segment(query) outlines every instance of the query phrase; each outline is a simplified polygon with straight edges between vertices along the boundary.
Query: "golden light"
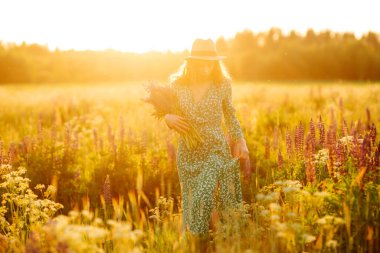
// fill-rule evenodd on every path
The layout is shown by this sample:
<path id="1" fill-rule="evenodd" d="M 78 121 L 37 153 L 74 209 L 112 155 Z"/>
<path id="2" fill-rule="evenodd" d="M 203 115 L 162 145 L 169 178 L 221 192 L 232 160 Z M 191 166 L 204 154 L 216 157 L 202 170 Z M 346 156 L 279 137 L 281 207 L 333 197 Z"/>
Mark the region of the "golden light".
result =
<path id="1" fill-rule="evenodd" d="M 317 31 L 328 29 L 339 32 L 349 31 L 354 33 L 358 36 L 369 31 L 378 31 L 380 24 L 380 15 L 376 14 L 377 6 L 376 0 L 354 1 L 306 1 L 298 0 L 282 1 L 278 0 L 262 1 L 251 1 L 237 0 L 233 1 L 169 0 L 155 1 L 151 0 L 129 1 L 76 1 L 72 0 L 60 1 L 49 0 L 31 1 L 14 0 L 0 3 L 0 41 L 21 43 L 22 42 L 44 44 L 51 48 L 68 49 L 72 48 L 80 50 L 88 49 L 101 50 L 110 48 L 123 51 L 143 52 L 153 50 L 170 51 L 178 51 L 190 48 L 192 42 L 196 37 L 200 37 L 216 39 L 221 36 L 228 37 L 233 37 L 236 33 L 245 29 L 250 29 L 255 32 L 268 30 L 272 27 L 279 27 L 285 34 L 293 29 L 301 33 L 305 33 L 308 28 L 312 28 Z"/>

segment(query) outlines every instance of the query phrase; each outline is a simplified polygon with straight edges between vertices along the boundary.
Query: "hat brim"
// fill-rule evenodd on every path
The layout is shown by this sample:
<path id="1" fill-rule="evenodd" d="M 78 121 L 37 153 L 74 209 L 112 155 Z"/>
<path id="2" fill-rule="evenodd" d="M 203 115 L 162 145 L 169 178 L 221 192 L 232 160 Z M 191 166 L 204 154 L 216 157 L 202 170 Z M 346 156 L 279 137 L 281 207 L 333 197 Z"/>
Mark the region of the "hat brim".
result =
<path id="1" fill-rule="evenodd" d="M 192 59 L 207 60 L 221 60 L 226 58 L 226 56 L 189 56 L 184 59 Z"/>

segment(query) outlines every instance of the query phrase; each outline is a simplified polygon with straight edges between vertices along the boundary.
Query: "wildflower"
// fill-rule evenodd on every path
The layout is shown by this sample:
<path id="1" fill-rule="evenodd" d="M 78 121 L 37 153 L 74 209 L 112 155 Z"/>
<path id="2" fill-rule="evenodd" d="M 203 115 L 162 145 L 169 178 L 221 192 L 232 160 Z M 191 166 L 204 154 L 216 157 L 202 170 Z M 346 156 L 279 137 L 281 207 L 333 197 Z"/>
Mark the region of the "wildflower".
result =
<path id="1" fill-rule="evenodd" d="M 339 217 L 334 217 L 334 224 L 345 224 L 345 220 L 343 218 Z"/>
<path id="2" fill-rule="evenodd" d="M 12 170 L 12 166 L 8 164 L 1 164 L 1 160 L 0 162 L 0 176 L 7 174 Z M 0 159 L 1 157 L 1 149 L 0 151 Z M 0 149 L 1 147 L 1 141 L 0 143 Z"/>
<path id="3" fill-rule="evenodd" d="M 83 218 L 90 220 L 92 220 L 93 216 L 93 213 L 85 209 L 81 211 L 81 214 Z"/>
<path id="4" fill-rule="evenodd" d="M 39 190 L 41 190 L 45 188 L 45 185 L 41 184 L 37 184 L 34 188 L 34 189 Z"/>
<path id="5" fill-rule="evenodd" d="M 281 209 L 282 209 L 280 205 L 276 203 L 270 203 L 269 206 L 269 208 L 272 212 L 281 211 Z"/>
<path id="6" fill-rule="evenodd" d="M 45 197 L 48 198 L 52 196 L 56 193 L 56 187 L 52 185 L 49 185 L 44 194 Z"/>
<path id="7" fill-rule="evenodd" d="M 326 224 L 327 223 L 326 218 L 319 218 L 316 222 L 316 223 L 321 224 Z"/>
<path id="8" fill-rule="evenodd" d="M 310 133 L 307 135 L 306 142 L 306 148 L 305 152 L 306 162 L 306 176 L 307 182 L 314 182 L 315 180 L 315 162 L 313 159 L 315 146 L 314 142 Z"/>
<path id="9" fill-rule="evenodd" d="M 283 190 L 283 192 L 288 193 L 296 192 L 299 191 L 299 188 L 295 187 L 284 187 Z"/>
<path id="10" fill-rule="evenodd" d="M 4 206 L 0 206 L 0 217 L 4 217 L 5 213 L 7 212 L 7 208 Z"/>
<path id="11" fill-rule="evenodd" d="M 129 238 L 133 240 L 131 241 L 137 242 L 139 238 L 140 239 L 143 235 L 143 231 L 139 229 L 135 229 L 135 231 L 134 229 L 132 233 L 131 233 Z"/>
<path id="12" fill-rule="evenodd" d="M 273 183 L 276 185 L 282 185 L 285 183 L 283 181 L 279 180 L 278 180 Z"/>
<path id="13" fill-rule="evenodd" d="M 112 238 L 115 239 L 131 238 L 134 233 L 132 229 L 132 225 L 130 223 L 122 221 L 117 222 L 109 219 L 107 223 L 112 226 Z"/>
<path id="14" fill-rule="evenodd" d="M 325 215 L 324 217 L 320 218 L 315 222 L 322 225 L 330 224 L 334 224 L 337 225 L 341 224 L 345 224 L 345 220 L 344 219 L 340 217 L 336 217 L 331 215 Z"/>
<path id="15" fill-rule="evenodd" d="M 89 225 L 78 225 L 78 229 L 79 228 L 82 230 L 80 231 L 84 233 L 90 238 L 88 239 L 96 240 L 100 240 L 106 237 L 109 233 L 107 230 L 102 228 L 96 227 Z"/>
<path id="16" fill-rule="evenodd" d="M 265 197 L 265 195 L 261 193 L 257 193 L 259 194 L 256 194 L 256 199 L 259 201 L 264 199 Z"/>
<path id="17" fill-rule="evenodd" d="M 111 206 L 112 204 L 112 197 L 110 181 L 109 175 L 107 174 L 105 181 L 103 185 L 103 192 L 105 203 L 107 206 Z"/>
<path id="18" fill-rule="evenodd" d="M 302 157 L 304 149 L 304 127 L 301 121 L 300 120 L 298 127 L 297 129 L 296 127 L 295 139 L 295 143 L 297 158 L 299 159 Z"/>
<path id="19" fill-rule="evenodd" d="M 326 247 L 331 248 L 336 248 L 338 244 L 339 243 L 335 240 L 330 240 L 326 242 Z"/>
<path id="20" fill-rule="evenodd" d="M 310 126 L 310 135 L 314 146 L 315 146 L 316 140 L 315 126 L 313 121 L 311 117 L 311 119 L 309 124 Z"/>
<path id="21" fill-rule="evenodd" d="M 327 148 L 328 146 L 329 150 L 331 150 L 335 147 L 336 143 L 336 128 L 332 124 L 329 128 L 327 135 Z"/>
<path id="22" fill-rule="evenodd" d="M 93 223 L 94 223 L 95 226 L 102 226 L 104 224 L 102 219 L 97 217 L 98 218 L 95 218 Z"/>
<path id="23" fill-rule="evenodd" d="M 315 163 L 320 166 L 326 166 L 329 158 L 329 150 L 326 148 L 320 150 L 314 155 L 315 161 Z"/>
<path id="24" fill-rule="evenodd" d="M 265 216 L 264 217 L 269 215 L 270 213 L 270 211 L 266 209 L 265 210 L 261 210 L 260 213 L 261 216 Z"/>
<path id="25" fill-rule="evenodd" d="M 290 159 L 291 159 L 293 151 L 292 148 L 292 141 L 291 136 L 289 130 L 287 130 L 286 135 L 286 147 L 289 160 Z"/>
<path id="26" fill-rule="evenodd" d="M 305 243 L 309 243 L 317 239 L 316 238 L 316 237 L 312 235 L 308 234 L 304 233 L 306 234 L 302 234 L 302 238 L 304 239 Z"/>
<path id="27" fill-rule="evenodd" d="M 278 222 L 274 224 L 274 228 L 278 231 L 286 231 L 288 227 L 286 223 Z"/>
<path id="28" fill-rule="evenodd" d="M 286 215 L 288 218 L 293 218 L 297 217 L 297 214 L 295 212 L 289 211 L 291 212 L 287 212 Z"/>
<path id="29" fill-rule="evenodd" d="M 69 211 L 68 215 L 70 216 L 68 217 L 74 218 L 74 219 L 78 217 L 79 216 L 79 212 L 74 210 L 70 210 L 72 211 Z"/>
<path id="30" fill-rule="evenodd" d="M 282 183 L 285 185 L 291 186 L 295 187 L 300 188 L 302 187 L 302 183 L 300 181 L 296 180 L 286 180 Z"/>
<path id="31" fill-rule="evenodd" d="M 272 214 L 270 217 L 271 220 L 274 221 L 280 220 L 280 216 L 276 214 Z"/>
<path id="32" fill-rule="evenodd" d="M 345 146 L 350 145 L 353 143 L 353 136 L 345 136 L 340 139 L 339 140 L 341 143 L 345 145 Z"/>
<path id="33" fill-rule="evenodd" d="M 324 147 L 325 141 L 325 128 L 324 123 L 322 119 L 321 114 L 319 120 L 318 124 L 319 132 L 320 133 L 319 144 L 322 147 Z"/>
<path id="34" fill-rule="evenodd" d="M 269 202 L 278 200 L 279 196 L 279 193 L 277 192 L 271 192 L 266 195 L 265 196 L 264 200 Z"/>
<path id="35" fill-rule="evenodd" d="M 371 126 L 370 127 L 369 135 L 372 146 L 376 145 L 375 144 L 376 138 L 376 125 L 372 122 Z"/>

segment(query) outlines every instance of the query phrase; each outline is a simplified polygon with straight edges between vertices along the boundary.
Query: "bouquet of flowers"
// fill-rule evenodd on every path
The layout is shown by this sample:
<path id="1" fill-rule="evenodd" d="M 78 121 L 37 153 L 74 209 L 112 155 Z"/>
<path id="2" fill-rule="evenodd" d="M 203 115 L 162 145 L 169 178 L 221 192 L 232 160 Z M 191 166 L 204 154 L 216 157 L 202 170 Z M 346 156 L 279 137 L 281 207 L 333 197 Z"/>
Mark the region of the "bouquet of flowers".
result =
<path id="1" fill-rule="evenodd" d="M 175 114 L 183 117 L 184 115 L 179 106 L 179 102 L 177 96 L 173 91 L 170 86 L 166 85 L 166 86 L 159 85 L 155 83 L 149 83 L 151 84 L 145 87 L 148 92 L 148 97 L 144 98 L 143 101 L 149 103 L 154 106 L 155 111 L 151 114 L 159 120 L 162 120 L 166 114 Z M 194 126 L 190 122 L 190 129 L 184 136 L 185 141 L 187 148 L 191 149 L 196 147 L 198 144 L 203 142 L 202 138 Z"/>

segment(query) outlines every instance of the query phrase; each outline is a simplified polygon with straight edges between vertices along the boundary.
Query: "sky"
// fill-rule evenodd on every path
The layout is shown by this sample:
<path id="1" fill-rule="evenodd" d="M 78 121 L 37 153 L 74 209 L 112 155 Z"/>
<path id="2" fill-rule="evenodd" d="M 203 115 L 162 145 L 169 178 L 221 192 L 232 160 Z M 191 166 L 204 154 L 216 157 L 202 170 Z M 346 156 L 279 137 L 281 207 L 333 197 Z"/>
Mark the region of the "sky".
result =
<path id="1" fill-rule="evenodd" d="M 228 0 L 117 0 L 59 0 L 0 0 L 0 42 L 5 43 L 13 42 L 19 44 L 23 42 L 45 45 L 50 49 L 101 50 L 111 49 L 141 53 L 149 51 L 182 51 L 186 49 L 190 50 L 193 41 L 197 38 L 210 38 L 214 40 L 220 37 L 231 38 L 238 32 L 248 29 L 254 32 L 267 31 L 272 27 L 280 28 L 285 35 L 293 29 L 303 35 L 310 28 L 317 32 L 329 29 L 334 32 L 353 32 L 358 37 L 369 31 L 380 33 L 380 0 L 320 0 L 316 1 L 304 0 Z"/>

